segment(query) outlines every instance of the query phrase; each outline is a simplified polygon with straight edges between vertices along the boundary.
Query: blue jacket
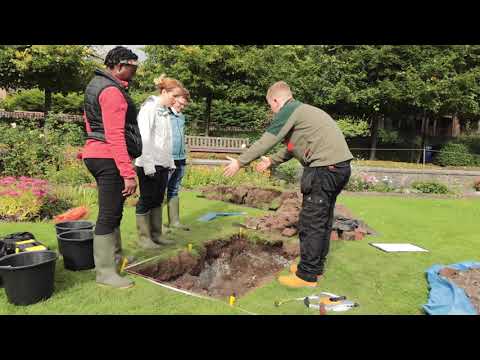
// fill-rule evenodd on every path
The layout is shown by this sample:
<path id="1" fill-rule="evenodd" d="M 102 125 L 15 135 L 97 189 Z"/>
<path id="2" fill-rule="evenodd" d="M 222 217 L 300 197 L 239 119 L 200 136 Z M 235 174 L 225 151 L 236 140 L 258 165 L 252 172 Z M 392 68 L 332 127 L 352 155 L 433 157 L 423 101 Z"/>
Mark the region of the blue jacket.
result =
<path id="1" fill-rule="evenodd" d="M 181 160 L 186 159 L 185 138 L 185 117 L 182 113 L 176 114 L 170 109 L 171 128 L 172 134 L 172 156 L 174 160 Z"/>

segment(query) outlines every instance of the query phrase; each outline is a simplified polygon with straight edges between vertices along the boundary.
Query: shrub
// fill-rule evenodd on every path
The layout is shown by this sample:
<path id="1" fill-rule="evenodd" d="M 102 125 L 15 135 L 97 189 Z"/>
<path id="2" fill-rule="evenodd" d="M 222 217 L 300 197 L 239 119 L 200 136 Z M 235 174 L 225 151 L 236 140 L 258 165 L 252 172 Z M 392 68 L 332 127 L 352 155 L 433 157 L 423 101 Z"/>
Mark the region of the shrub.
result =
<path id="1" fill-rule="evenodd" d="M 439 153 L 436 157 L 434 162 L 439 165 L 444 166 L 476 166 L 479 162 L 474 155 L 471 154 L 467 145 L 461 143 L 449 142 L 443 146 Z"/>
<path id="2" fill-rule="evenodd" d="M 263 187 L 281 186 L 281 182 L 270 179 L 267 174 L 259 174 L 249 168 L 240 170 L 236 176 L 230 178 L 223 176 L 224 169 L 221 167 L 197 166 L 189 166 L 187 169 L 186 174 L 181 184 L 186 188 L 193 189 L 198 189 L 204 186 L 213 185 L 228 185 L 232 186 L 249 185 Z"/>
<path id="3" fill-rule="evenodd" d="M 378 179 L 376 176 L 363 173 L 358 174 L 360 175 L 352 175 L 349 180 L 348 184 L 346 185 L 345 190 L 355 192 L 375 191 L 378 192 L 391 192 L 395 190 L 392 179 L 385 175 L 382 179 Z"/>
<path id="4" fill-rule="evenodd" d="M 0 219 L 11 221 L 29 221 L 41 219 L 50 219 L 55 215 L 66 210 L 70 207 L 69 203 L 49 193 L 49 187 L 48 182 L 44 180 L 26 177 L 14 178 L 16 177 L 5 177 L 0 179 Z"/>
<path id="5" fill-rule="evenodd" d="M 419 191 L 423 193 L 434 194 L 446 194 L 450 193 L 450 191 L 447 186 L 441 183 L 435 182 L 415 182 L 411 184 L 412 188 Z"/>
<path id="6" fill-rule="evenodd" d="M 61 153 L 61 147 L 58 143 L 58 139 L 56 135 L 51 133 L 47 133 L 39 129 L 32 129 L 22 126 L 16 126 L 0 124 L 0 142 L 4 148 L 0 162 L 0 170 L 5 175 L 18 176 L 22 175 L 33 176 L 43 176 L 47 168 L 55 163 L 55 157 Z"/>
<path id="7" fill-rule="evenodd" d="M 26 111 L 37 111 L 41 112 L 45 111 L 44 104 L 45 99 L 43 90 L 35 88 L 34 89 L 20 90 L 8 95 L 2 102 L 1 107 L 8 111 L 13 111 L 17 110 Z M 83 106 L 84 98 L 82 93 L 71 93 L 64 95 L 59 93 L 52 95 L 52 104 L 51 111 L 59 113 L 68 113 L 79 114 L 83 112 Z"/>
<path id="8" fill-rule="evenodd" d="M 75 147 L 66 146 L 63 152 L 57 156 L 56 163 L 48 168 L 45 175 L 52 182 L 56 184 L 65 184 L 77 186 L 91 183 L 95 181 L 93 177 L 84 164 L 82 160 L 78 159 L 77 156 L 79 149 Z"/>
<path id="9" fill-rule="evenodd" d="M 289 161 L 278 166 L 272 170 L 273 175 L 278 178 L 284 180 L 288 183 L 294 183 L 298 181 L 298 177 L 300 168 L 302 167 L 299 161 L 295 159 Z"/>
<path id="10" fill-rule="evenodd" d="M 45 129 L 40 129 L 25 123 L 0 124 L 0 150 L 2 155 L 0 159 L 0 171 L 3 175 L 44 177 L 48 174 L 52 174 L 57 171 L 66 169 L 63 165 L 66 159 L 65 147 L 70 144 L 77 145 L 83 145 L 83 129 L 76 124 L 59 122 L 54 114 L 47 118 Z M 66 177 L 71 169 L 67 169 Z M 62 177 L 62 174 L 58 174 L 57 177 Z M 81 176 L 85 178 L 85 173 Z"/>
<path id="11" fill-rule="evenodd" d="M 57 185 L 52 191 L 55 197 L 62 199 L 67 202 L 73 207 L 85 206 L 90 210 L 97 207 L 98 201 L 98 195 L 97 190 L 93 187 L 89 185 L 78 186 L 64 185 Z"/>

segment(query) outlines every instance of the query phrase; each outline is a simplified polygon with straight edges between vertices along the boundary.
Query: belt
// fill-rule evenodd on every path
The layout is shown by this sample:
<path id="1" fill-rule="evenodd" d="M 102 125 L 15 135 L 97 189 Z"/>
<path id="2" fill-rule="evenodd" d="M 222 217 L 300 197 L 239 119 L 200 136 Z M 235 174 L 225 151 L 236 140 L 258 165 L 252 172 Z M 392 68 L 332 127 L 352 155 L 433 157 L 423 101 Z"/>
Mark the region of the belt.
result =
<path id="1" fill-rule="evenodd" d="M 346 160 L 348 161 L 343 161 L 335 164 L 324 166 L 319 167 L 325 169 L 333 170 L 336 168 L 342 168 L 349 167 L 350 165 L 351 160 Z"/>

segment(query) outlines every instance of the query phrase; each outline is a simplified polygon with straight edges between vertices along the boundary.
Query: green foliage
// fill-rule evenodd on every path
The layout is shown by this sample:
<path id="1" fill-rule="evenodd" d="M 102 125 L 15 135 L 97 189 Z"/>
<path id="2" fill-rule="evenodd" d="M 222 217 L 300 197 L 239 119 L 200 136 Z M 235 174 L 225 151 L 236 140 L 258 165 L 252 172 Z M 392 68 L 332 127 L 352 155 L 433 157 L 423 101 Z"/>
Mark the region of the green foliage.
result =
<path id="1" fill-rule="evenodd" d="M 379 128 L 378 132 L 380 143 L 393 145 L 393 144 L 397 145 L 402 143 L 404 141 L 403 140 L 400 136 L 399 131 L 396 130 L 380 129 Z"/>
<path id="2" fill-rule="evenodd" d="M 373 175 L 369 175 L 365 173 L 359 173 L 361 174 L 351 176 L 348 183 L 345 188 L 346 191 L 359 192 L 371 191 L 378 192 L 391 192 L 395 190 L 392 179 L 386 176 L 380 179 Z"/>
<path id="3" fill-rule="evenodd" d="M 272 179 L 265 175 L 260 175 L 251 169 L 241 169 L 236 176 L 230 178 L 223 176 L 223 168 L 219 167 L 197 166 L 189 166 L 183 179 L 182 184 L 185 188 L 198 190 L 200 187 L 214 185 L 224 185 L 235 186 L 240 185 L 265 186 L 269 187 L 276 186 L 280 186 L 281 183 Z"/>
<path id="4" fill-rule="evenodd" d="M 288 183 L 294 183 L 298 182 L 299 171 L 302 167 L 299 161 L 295 159 L 288 160 L 289 161 L 279 165 L 272 171 L 274 177 L 284 180 Z"/>
<path id="5" fill-rule="evenodd" d="M 9 93 L 5 99 L 2 102 L 0 106 L 1 107 L 8 111 L 13 111 L 17 110 L 26 111 L 44 111 L 44 94 L 41 90 L 37 89 L 31 89 L 27 90 L 21 90 L 15 93 Z"/>
<path id="6" fill-rule="evenodd" d="M 44 133 L 43 130 L 30 128 L 20 125 L 13 127 L 9 124 L 0 124 L 0 142 L 4 148 L 3 155 L 0 161 L 0 170 L 3 175 L 19 176 L 23 175 L 30 176 L 40 176 L 44 175 L 48 167 L 55 164 L 55 158 L 61 154 L 61 149 L 58 136 L 54 133 L 50 132 Z"/>
<path id="7" fill-rule="evenodd" d="M 265 129 L 265 123 L 268 118 L 268 111 L 266 106 L 253 103 L 236 103 L 225 100 L 213 100 L 212 105 L 211 119 L 212 123 L 216 128 L 212 133 L 221 134 L 225 132 L 222 128 L 229 127 L 236 127 L 243 128 L 247 130 L 258 129 Z M 196 102 L 192 102 L 183 110 L 187 120 L 187 126 L 193 129 L 198 127 L 205 122 L 205 110 L 203 104 Z M 201 127 L 199 132 L 205 131 Z"/>
<path id="8" fill-rule="evenodd" d="M 436 182 L 432 181 L 433 182 L 416 182 L 412 183 L 412 188 L 417 190 L 423 193 L 432 194 L 446 194 L 450 193 L 450 191 L 447 186 L 441 183 Z"/>
<path id="9" fill-rule="evenodd" d="M 8 94 L 6 98 L 0 103 L 0 107 L 8 111 L 32 111 L 45 112 L 45 96 L 44 92 L 37 88 L 33 88 L 35 89 L 21 90 Z M 84 101 L 83 94 L 79 93 L 69 93 L 65 95 L 58 93 L 52 95 L 52 104 L 51 111 L 55 113 L 62 113 L 81 114 L 83 111 L 83 103 Z"/>
<path id="10" fill-rule="evenodd" d="M 72 165 L 71 159 L 76 157 L 76 153 L 72 155 L 70 145 L 83 145 L 84 139 L 81 127 L 77 124 L 59 122 L 55 115 L 50 115 L 47 119 L 45 129 L 39 129 L 25 123 L 0 123 L 0 146 L 2 154 L 0 161 L 0 173 L 4 175 L 17 176 L 27 176 L 44 177 L 49 174 L 59 181 L 68 180 L 69 176 L 78 172 L 78 176 L 73 177 L 72 181 L 76 183 L 81 179 L 89 178 L 82 169 L 77 169 L 79 165 Z M 81 161 L 75 159 L 76 163 Z"/>
<path id="11" fill-rule="evenodd" d="M 58 144 L 76 146 L 83 146 L 86 138 L 85 125 L 83 122 L 70 122 L 61 120 L 57 114 L 49 113 L 46 120 L 45 125 L 45 131 L 50 134 L 54 138 L 56 139 Z"/>
<path id="12" fill-rule="evenodd" d="M 469 148 L 467 144 L 453 141 L 444 145 L 438 154 L 434 159 L 435 163 L 442 166 L 475 166 L 480 164 L 480 156 L 477 156 L 471 153 Z"/>
<path id="13" fill-rule="evenodd" d="M 93 70 L 97 64 L 92 59 L 94 52 L 89 46 L 83 45 L 26 45 L 22 46 L 0 46 L 0 86 L 12 89 L 25 89 L 38 88 L 45 92 L 45 103 L 44 107 L 48 112 L 51 108 L 52 94 L 61 93 L 65 95 L 71 92 L 83 91 L 92 74 Z"/>
<path id="14" fill-rule="evenodd" d="M 359 137 L 366 137 L 370 135 L 370 128 L 369 123 L 365 120 L 360 118 L 356 118 L 351 116 L 345 116 L 338 118 L 337 123 L 346 138 Z"/>
<path id="15" fill-rule="evenodd" d="M 81 186 L 63 185 L 56 185 L 52 192 L 56 198 L 62 199 L 70 204 L 70 208 L 73 207 L 85 206 L 88 209 L 95 209 L 98 205 L 98 196 L 97 189 L 89 185 L 85 184 Z"/>

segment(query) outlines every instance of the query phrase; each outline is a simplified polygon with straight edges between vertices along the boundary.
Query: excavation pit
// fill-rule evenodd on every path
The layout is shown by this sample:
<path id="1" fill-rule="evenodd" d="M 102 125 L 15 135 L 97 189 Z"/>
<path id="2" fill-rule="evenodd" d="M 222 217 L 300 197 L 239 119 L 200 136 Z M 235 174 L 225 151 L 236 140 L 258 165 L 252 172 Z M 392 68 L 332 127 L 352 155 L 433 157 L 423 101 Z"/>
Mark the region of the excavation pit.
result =
<path id="1" fill-rule="evenodd" d="M 182 251 L 176 256 L 166 260 L 149 262 L 130 268 L 128 272 L 139 275 L 169 286 L 201 295 L 224 299 L 233 294 L 238 298 L 272 280 L 278 272 L 288 266 L 298 255 L 298 247 L 292 244 L 285 246 L 283 242 L 267 243 L 254 243 L 240 235 L 236 235 L 226 240 L 218 240 L 207 242 L 201 250 L 199 256 L 195 256 L 187 251 Z"/>

